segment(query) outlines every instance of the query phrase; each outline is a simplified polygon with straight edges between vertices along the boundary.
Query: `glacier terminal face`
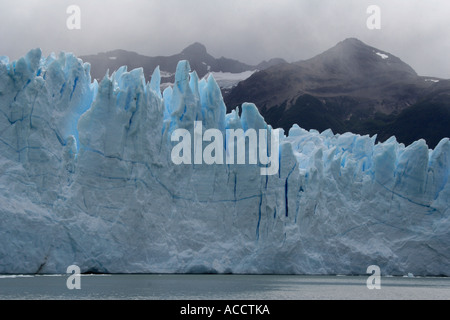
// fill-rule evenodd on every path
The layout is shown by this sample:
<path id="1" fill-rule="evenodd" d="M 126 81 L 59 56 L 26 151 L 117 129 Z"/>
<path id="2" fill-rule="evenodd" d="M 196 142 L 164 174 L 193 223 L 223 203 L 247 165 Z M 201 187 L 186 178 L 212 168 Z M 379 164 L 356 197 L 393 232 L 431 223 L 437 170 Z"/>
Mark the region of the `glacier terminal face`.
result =
<path id="1" fill-rule="evenodd" d="M 138 273 L 257 273 L 300 274 L 365 274 L 367 266 L 379 265 L 383 275 L 450 275 L 450 184 L 448 180 L 450 164 L 450 140 L 445 138 L 431 151 L 422 139 L 407 147 L 393 139 L 377 144 L 374 137 L 305 130 L 297 126 L 280 135 L 279 170 L 275 175 L 262 176 L 258 164 L 207 164 L 175 165 L 171 160 L 171 135 L 177 128 L 193 132 L 195 121 L 202 121 L 203 129 L 217 129 L 225 134 L 227 129 L 266 129 L 274 133 L 250 102 L 228 114 L 218 85 L 212 76 L 200 80 L 187 61 L 181 61 L 178 66 L 174 85 L 160 92 L 160 71 L 156 69 L 150 82 L 146 82 L 142 69 L 128 70 L 124 66 L 99 82 L 91 81 L 90 66 L 68 52 L 42 58 L 40 49 L 35 49 L 19 60 L 11 62 L 4 56 L 0 61 L 0 273 L 65 273 L 68 265 L 77 264 L 83 272 Z"/>

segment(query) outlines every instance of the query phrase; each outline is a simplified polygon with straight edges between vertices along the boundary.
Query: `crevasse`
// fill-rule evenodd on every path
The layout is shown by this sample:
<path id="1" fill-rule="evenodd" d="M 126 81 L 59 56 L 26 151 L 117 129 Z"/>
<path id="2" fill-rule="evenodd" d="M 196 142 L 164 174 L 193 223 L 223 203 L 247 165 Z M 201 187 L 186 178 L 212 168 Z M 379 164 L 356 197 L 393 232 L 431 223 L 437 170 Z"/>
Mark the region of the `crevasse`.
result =
<path id="1" fill-rule="evenodd" d="M 204 129 L 266 129 L 272 131 L 253 104 L 248 102 L 228 115 L 218 86 L 213 77 L 199 79 L 186 60 L 178 64 L 175 85 L 160 93 L 160 69 L 155 70 L 150 82 L 146 82 L 141 68 L 129 71 L 124 66 L 99 82 L 91 81 L 90 66 L 71 54 L 63 53 L 43 58 L 39 49 L 35 49 L 19 60 L 11 62 L 5 57 L 0 58 L 0 239 L 0 273 L 63 273 L 69 265 L 76 264 L 84 271 L 113 272 L 182 272 L 325 274 L 365 274 L 369 265 L 379 265 L 383 274 L 450 275 L 450 186 L 448 182 L 450 162 L 450 141 L 446 137 L 431 151 L 422 139 L 407 147 L 392 138 L 383 143 L 376 143 L 376 138 L 348 133 L 335 135 L 330 129 L 321 133 L 293 126 L 289 132 L 281 135 L 278 175 L 261 176 L 258 165 L 174 165 L 170 158 L 172 132 L 179 128 L 193 130 L 194 121 L 202 121 Z"/>

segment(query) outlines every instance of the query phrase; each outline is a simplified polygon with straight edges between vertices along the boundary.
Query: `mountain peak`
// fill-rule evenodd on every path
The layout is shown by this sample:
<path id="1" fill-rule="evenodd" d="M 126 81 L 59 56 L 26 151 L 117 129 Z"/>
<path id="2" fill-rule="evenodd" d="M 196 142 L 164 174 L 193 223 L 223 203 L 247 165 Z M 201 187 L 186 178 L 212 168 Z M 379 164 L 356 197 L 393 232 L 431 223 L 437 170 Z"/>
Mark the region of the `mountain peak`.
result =
<path id="1" fill-rule="evenodd" d="M 381 75 L 384 77 L 394 73 L 404 76 L 417 76 L 416 72 L 407 64 L 397 57 L 387 52 L 368 45 L 356 38 L 347 38 L 326 51 L 308 60 L 297 63 L 303 66 L 313 66 L 315 70 L 321 70 L 328 74 L 334 74 L 338 73 L 350 78 L 360 78 L 361 76 L 367 78 L 371 75 Z"/>
<path id="2" fill-rule="evenodd" d="M 371 54 L 374 50 L 380 53 L 380 50 L 370 46 L 366 44 L 360 40 L 356 38 L 348 38 L 344 40 L 339 42 L 335 46 L 324 52 L 324 54 L 329 53 L 327 52 L 335 54 L 338 53 L 343 54 L 351 55 Z"/>
<path id="3" fill-rule="evenodd" d="M 347 38 L 344 40 L 338 43 L 337 45 L 359 45 L 368 46 L 365 43 L 360 40 L 356 38 L 352 38 L 351 36 L 351 38 Z"/>
<path id="4" fill-rule="evenodd" d="M 207 50 L 205 46 L 202 44 L 198 42 L 196 42 L 187 47 L 182 51 L 182 54 L 186 54 L 190 55 L 192 54 L 199 55 L 203 55 L 207 54 Z"/>

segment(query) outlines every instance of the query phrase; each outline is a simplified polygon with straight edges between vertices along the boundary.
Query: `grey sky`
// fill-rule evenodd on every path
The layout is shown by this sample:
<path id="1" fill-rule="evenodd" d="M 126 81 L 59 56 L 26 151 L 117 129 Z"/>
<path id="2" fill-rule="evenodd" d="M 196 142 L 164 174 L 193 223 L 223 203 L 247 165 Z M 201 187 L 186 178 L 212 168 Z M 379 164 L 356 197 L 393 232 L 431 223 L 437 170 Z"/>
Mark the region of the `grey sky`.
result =
<path id="1" fill-rule="evenodd" d="M 203 43 L 214 57 L 224 56 L 252 64 L 279 56 L 290 62 L 310 58 L 348 37 L 356 37 L 368 44 L 396 55 L 409 64 L 421 75 L 450 78 L 450 1 L 446 0 L 248 0 L 13 0 L 0 0 L 0 54 L 16 59 L 32 48 L 41 47 L 45 55 L 51 52 L 69 51 L 79 55 L 90 54 L 117 49 L 124 49 L 151 56 L 176 54 L 190 44 L 197 41 Z M 367 7 L 373 4 L 381 7 L 381 30 L 370 30 L 366 27 Z M 66 12 L 67 7 L 74 4 L 81 8 L 81 30 L 67 30 L 66 21 L 69 16 Z"/>

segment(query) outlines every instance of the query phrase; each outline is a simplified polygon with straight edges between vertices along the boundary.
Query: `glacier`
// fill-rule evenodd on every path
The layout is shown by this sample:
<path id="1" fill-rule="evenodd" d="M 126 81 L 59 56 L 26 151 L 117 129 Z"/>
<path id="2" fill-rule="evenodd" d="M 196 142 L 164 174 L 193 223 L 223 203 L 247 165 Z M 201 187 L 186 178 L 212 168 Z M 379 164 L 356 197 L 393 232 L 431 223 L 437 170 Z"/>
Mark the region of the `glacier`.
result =
<path id="1" fill-rule="evenodd" d="M 192 132 L 194 121 L 202 121 L 204 129 L 267 129 L 273 133 L 253 103 L 246 103 L 227 115 L 219 86 L 212 76 L 200 80 L 187 61 L 179 61 L 173 86 L 160 91 L 161 74 L 157 67 L 148 83 L 141 68 L 128 71 L 125 66 L 107 75 L 99 82 L 90 80 L 90 66 L 68 52 L 43 57 L 40 49 L 34 49 L 15 62 L 0 56 L 0 274 L 34 273 L 65 273 L 69 265 L 76 264 L 85 272 L 128 273 L 366 274 L 367 266 L 378 265 L 384 275 L 450 275 L 450 184 L 448 180 L 450 164 L 450 140 L 445 138 L 431 151 L 422 139 L 406 147 L 393 137 L 382 143 L 376 142 L 376 137 L 305 130 L 297 126 L 280 133 L 279 162 L 280 168 L 277 175 L 261 176 L 259 165 L 175 165 L 171 160 L 171 133 L 180 127 Z"/>

